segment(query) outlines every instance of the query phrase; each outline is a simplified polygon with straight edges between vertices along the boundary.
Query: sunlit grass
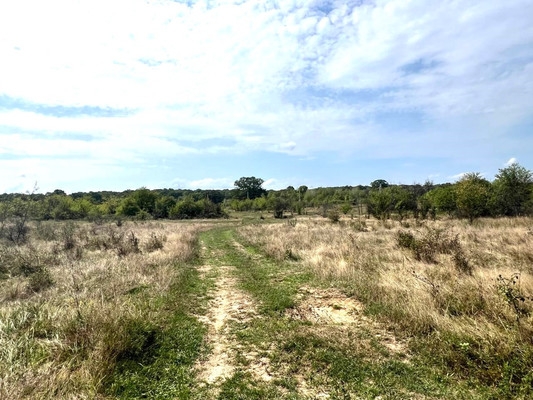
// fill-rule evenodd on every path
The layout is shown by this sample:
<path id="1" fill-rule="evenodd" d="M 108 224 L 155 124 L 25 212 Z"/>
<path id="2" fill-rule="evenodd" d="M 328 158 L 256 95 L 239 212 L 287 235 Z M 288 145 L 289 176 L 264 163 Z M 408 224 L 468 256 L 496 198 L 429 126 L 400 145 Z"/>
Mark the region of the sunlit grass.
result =
<path id="1" fill-rule="evenodd" d="M 167 327 L 160 325 L 167 317 L 164 303 L 172 289 L 184 276 L 185 267 L 180 268 L 178 264 L 190 261 L 197 255 L 197 233 L 206 227 L 202 224 L 185 224 L 156 222 L 113 224 L 65 223 L 43 223 L 32 227 L 29 243 L 18 247 L 2 244 L 0 250 L 6 271 L 0 285 L 0 398 L 87 398 L 102 397 L 117 364 L 124 355 L 145 350 Z M 45 271 L 50 279 L 48 283 L 35 278 L 38 271 Z"/>
<path id="2" fill-rule="evenodd" d="M 393 220 L 382 224 L 374 220 L 365 221 L 363 228 L 358 220 L 345 219 L 336 224 L 323 220 L 300 218 L 296 224 L 247 225 L 240 228 L 239 233 L 248 242 L 263 249 L 270 256 L 278 260 L 294 259 L 313 271 L 317 277 L 343 289 L 363 302 L 367 312 L 390 324 L 399 336 L 416 338 L 411 342 L 414 353 L 425 360 L 466 379 L 475 379 L 483 385 L 494 386 L 502 396 L 524 396 L 532 392 L 533 318 L 533 235 L 531 230 L 533 219 L 527 218 L 478 220 L 472 225 L 458 220 L 424 221 L 404 221 L 403 226 Z M 398 244 L 398 231 L 408 232 L 421 243 L 433 241 L 435 251 L 434 260 L 418 259 L 415 252 Z M 444 240 L 455 241 L 449 249 L 441 249 Z M 460 265 L 455 255 L 459 253 L 463 257 Z"/>

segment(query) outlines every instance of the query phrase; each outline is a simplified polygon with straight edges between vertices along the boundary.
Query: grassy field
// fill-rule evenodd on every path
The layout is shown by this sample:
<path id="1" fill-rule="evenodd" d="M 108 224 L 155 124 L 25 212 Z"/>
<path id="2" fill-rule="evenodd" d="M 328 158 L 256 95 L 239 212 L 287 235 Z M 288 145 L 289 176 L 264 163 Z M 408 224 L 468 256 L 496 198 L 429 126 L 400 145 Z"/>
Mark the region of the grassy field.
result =
<path id="1" fill-rule="evenodd" d="M 0 398 L 13 399 L 132 399 L 136 398 L 181 399 L 376 399 L 528 399 L 533 393 L 533 218 L 477 220 L 473 225 L 457 220 L 385 222 L 344 218 L 338 224 L 314 215 L 280 221 L 250 213 L 241 218 L 214 223 L 208 222 L 41 223 L 32 225 L 26 243 L 0 243 Z"/>

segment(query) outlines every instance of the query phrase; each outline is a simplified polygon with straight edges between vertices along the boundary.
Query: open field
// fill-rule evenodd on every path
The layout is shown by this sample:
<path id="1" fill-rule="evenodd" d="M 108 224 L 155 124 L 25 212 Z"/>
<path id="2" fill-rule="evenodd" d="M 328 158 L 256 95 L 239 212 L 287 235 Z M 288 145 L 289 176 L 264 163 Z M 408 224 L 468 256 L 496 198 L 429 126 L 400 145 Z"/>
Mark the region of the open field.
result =
<path id="1" fill-rule="evenodd" d="M 472 225 L 459 220 L 384 222 L 344 218 L 338 223 L 314 216 L 273 222 L 250 213 L 242 220 L 231 219 L 224 222 L 125 222 L 121 224 L 43 223 L 32 225 L 26 243 L 0 244 L 0 398 L 111 399 L 115 398 L 272 399 L 413 399 L 525 399 L 533 396 L 533 219 L 480 219 Z"/>

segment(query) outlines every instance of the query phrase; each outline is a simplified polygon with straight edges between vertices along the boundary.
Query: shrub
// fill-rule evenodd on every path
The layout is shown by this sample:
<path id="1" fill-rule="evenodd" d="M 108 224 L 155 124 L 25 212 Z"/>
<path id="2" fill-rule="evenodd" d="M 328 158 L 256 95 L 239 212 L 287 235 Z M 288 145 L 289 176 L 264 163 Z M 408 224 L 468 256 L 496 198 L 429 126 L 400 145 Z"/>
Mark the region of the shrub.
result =
<path id="1" fill-rule="evenodd" d="M 37 238 L 46 241 L 52 241 L 56 240 L 57 236 L 57 233 L 53 225 L 49 222 L 41 221 L 37 221 L 35 231 L 37 235 Z"/>
<path id="2" fill-rule="evenodd" d="M 497 279 L 497 290 L 505 299 L 512 308 L 515 313 L 517 322 L 519 322 L 521 317 L 529 316 L 531 312 L 529 305 L 533 300 L 533 297 L 526 296 L 523 292 L 520 286 L 520 273 L 515 273 L 508 278 L 499 275 Z"/>
<path id="3" fill-rule="evenodd" d="M 144 246 L 145 250 L 148 252 L 152 252 L 158 250 L 163 249 L 165 243 L 167 239 L 165 235 L 161 235 L 159 236 L 156 234 L 152 232 L 150 235 L 150 237 Z"/>
<path id="4" fill-rule="evenodd" d="M 36 272 L 32 273 L 29 279 L 29 288 L 34 292 L 39 292 L 50 287 L 55 283 L 49 271 L 46 267 L 40 267 Z"/>
<path id="5" fill-rule="evenodd" d="M 365 220 L 357 220 L 355 221 L 350 223 L 350 227 L 355 230 L 361 232 L 365 232 L 367 227 Z"/>
<path id="6" fill-rule="evenodd" d="M 63 249 L 66 250 L 71 250 L 75 248 L 76 246 L 76 240 L 75 236 L 76 232 L 76 227 L 73 222 L 68 222 L 63 225 L 61 232 L 61 236 L 63 243 Z"/>
<path id="7" fill-rule="evenodd" d="M 134 253 L 140 253 L 139 243 L 139 239 L 135 235 L 132 230 L 129 235 L 124 239 L 117 243 L 116 248 L 117 254 L 119 257 L 123 257 L 129 254 Z M 124 238 L 123 234 L 121 238 Z"/>
<path id="8" fill-rule="evenodd" d="M 460 272 L 468 274 L 472 274 L 472 268 L 468 261 L 459 241 L 458 235 L 452 236 L 445 230 L 433 228 L 429 228 L 421 238 L 416 238 L 411 232 L 405 231 L 398 231 L 396 239 L 399 247 L 406 248 L 411 250 L 416 260 L 431 263 L 436 263 L 436 256 L 439 254 L 452 254 L 455 268 Z"/>
<path id="9" fill-rule="evenodd" d="M 330 209 L 327 213 L 327 217 L 330 221 L 334 223 L 338 223 L 340 220 L 340 214 L 338 210 L 336 209 Z"/>
<path id="10" fill-rule="evenodd" d="M 341 209 L 342 213 L 346 215 L 347 214 L 352 210 L 352 208 L 351 204 L 348 203 L 344 203 L 341 207 Z"/>
<path id="11" fill-rule="evenodd" d="M 414 236 L 411 232 L 405 231 L 400 231 L 402 230 L 398 231 L 396 236 L 398 246 L 402 248 L 413 249 L 416 241 Z"/>

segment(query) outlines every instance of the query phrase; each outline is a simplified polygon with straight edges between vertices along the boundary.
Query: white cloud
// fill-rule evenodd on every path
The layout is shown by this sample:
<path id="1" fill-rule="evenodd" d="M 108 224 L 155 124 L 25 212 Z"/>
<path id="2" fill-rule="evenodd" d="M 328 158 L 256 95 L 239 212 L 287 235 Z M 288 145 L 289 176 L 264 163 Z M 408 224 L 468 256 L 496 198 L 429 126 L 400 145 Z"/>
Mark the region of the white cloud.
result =
<path id="1" fill-rule="evenodd" d="M 505 166 L 509 166 L 514 164 L 517 163 L 517 159 L 514 157 L 510 158 L 505 164 Z"/>
<path id="2" fill-rule="evenodd" d="M 279 185 L 276 179 L 272 178 L 265 180 L 262 186 L 266 189 L 270 189 L 277 188 Z"/>
<path id="3" fill-rule="evenodd" d="M 467 173 L 468 172 L 462 172 L 448 177 L 448 179 L 454 180 L 457 181 L 463 178 Z"/>
<path id="4" fill-rule="evenodd" d="M 422 0 L 332 1 L 330 10 L 321 1 L 197 1 L 190 5 L 174 1 L 118 0 L 114 1 L 20 0 L 0 4 L 0 94 L 29 105 L 25 111 L 0 107 L 0 130 L 10 137 L 0 148 L 0 153 L 18 156 L 60 156 L 102 163 L 109 161 L 116 164 L 177 155 L 268 151 L 306 157 L 322 152 L 334 152 L 344 156 L 379 157 L 419 157 L 431 152 L 434 156 L 463 158 L 477 142 L 479 158 L 487 154 L 495 141 L 502 143 L 513 128 L 532 116 L 530 105 L 533 99 L 533 27 L 527 12 L 529 0 L 477 0 L 429 2 Z M 118 117 L 42 115 L 32 104 L 72 107 L 89 106 L 129 111 Z M 416 114 L 418 122 L 387 122 L 388 113 L 400 119 Z M 80 140 L 88 134 L 93 140 Z"/>
<path id="5" fill-rule="evenodd" d="M 187 182 L 188 188 L 193 189 L 224 189 L 233 187 L 234 179 L 228 178 L 202 178 L 204 179 L 195 180 Z"/>

